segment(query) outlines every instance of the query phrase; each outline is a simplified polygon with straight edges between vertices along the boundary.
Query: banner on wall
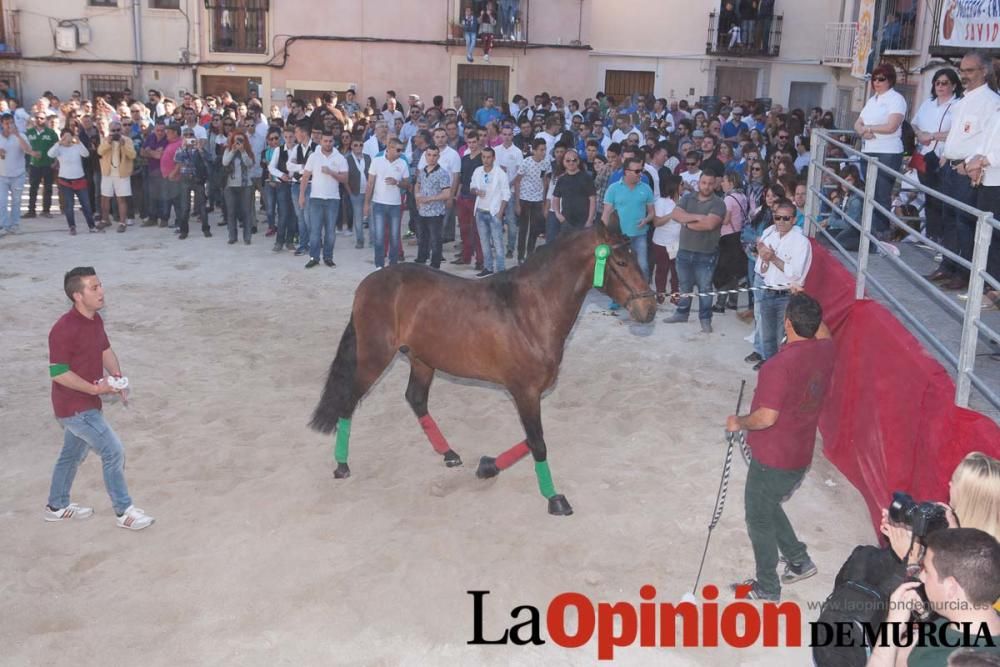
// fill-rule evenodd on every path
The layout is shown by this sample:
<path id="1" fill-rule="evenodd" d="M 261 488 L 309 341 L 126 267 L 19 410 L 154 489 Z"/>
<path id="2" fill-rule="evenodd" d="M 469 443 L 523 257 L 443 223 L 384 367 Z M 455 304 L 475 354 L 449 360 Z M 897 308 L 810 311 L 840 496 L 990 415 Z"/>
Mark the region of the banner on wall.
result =
<path id="1" fill-rule="evenodd" d="M 1000 48 L 1000 3 L 996 0 L 945 0 L 944 9 L 939 25 L 939 45 L 981 48 Z"/>
<path id="2" fill-rule="evenodd" d="M 857 34 L 854 47 L 854 55 L 851 73 L 854 77 L 864 78 L 866 74 L 870 55 L 873 47 L 873 32 L 875 8 L 875 0 L 862 0 L 859 9 Z"/>

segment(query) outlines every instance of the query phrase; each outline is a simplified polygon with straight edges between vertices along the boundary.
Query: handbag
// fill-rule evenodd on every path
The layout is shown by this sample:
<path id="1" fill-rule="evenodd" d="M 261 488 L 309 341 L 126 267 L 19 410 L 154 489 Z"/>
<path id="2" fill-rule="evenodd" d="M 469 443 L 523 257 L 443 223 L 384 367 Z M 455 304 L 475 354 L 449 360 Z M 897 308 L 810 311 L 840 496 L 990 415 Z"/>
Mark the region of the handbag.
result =
<path id="1" fill-rule="evenodd" d="M 940 159 L 936 152 L 936 147 L 940 141 L 935 141 L 931 149 L 925 154 L 914 152 L 908 164 L 910 168 L 915 170 L 921 174 L 935 174 L 940 168 Z M 943 126 L 943 120 L 947 115 L 951 105 L 950 102 L 944 113 L 939 124 L 938 133 Z"/>

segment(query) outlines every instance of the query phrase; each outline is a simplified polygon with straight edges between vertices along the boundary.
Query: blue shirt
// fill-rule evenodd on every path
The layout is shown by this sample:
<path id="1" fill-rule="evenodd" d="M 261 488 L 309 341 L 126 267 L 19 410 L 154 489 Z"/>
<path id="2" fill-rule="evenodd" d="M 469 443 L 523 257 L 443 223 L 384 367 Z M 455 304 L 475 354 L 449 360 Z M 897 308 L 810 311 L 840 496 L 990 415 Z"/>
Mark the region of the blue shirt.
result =
<path id="1" fill-rule="evenodd" d="M 722 134 L 724 138 L 732 138 L 737 137 L 741 129 L 745 127 L 742 122 L 735 123 L 732 121 L 727 121 L 722 128 Z"/>
<path id="2" fill-rule="evenodd" d="M 480 126 L 485 127 L 489 122 L 498 120 L 501 116 L 500 110 L 496 107 L 489 108 L 483 107 L 476 111 L 475 116 L 475 120 Z"/>
<path id="3" fill-rule="evenodd" d="M 604 204 L 611 204 L 618 215 L 622 233 L 629 237 L 641 236 L 646 234 L 645 229 L 639 229 L 638 224 L 647 215 L 647 205 L 654 204 L 654 196 L 650 187 L 642 182 L 630 189 L 624 182 L 620 181 L 608 187 L 604 200 Z"/>

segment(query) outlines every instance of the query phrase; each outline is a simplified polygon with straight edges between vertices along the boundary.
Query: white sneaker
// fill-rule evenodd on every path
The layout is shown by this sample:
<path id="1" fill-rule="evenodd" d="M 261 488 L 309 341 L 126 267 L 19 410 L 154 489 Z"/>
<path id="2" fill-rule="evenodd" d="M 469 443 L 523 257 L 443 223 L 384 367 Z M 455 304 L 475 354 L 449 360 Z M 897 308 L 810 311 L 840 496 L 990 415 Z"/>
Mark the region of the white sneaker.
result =
<path id="1" fill-rule="evenodd" d="M 147 514 L 142 510 L 131 505 L 123 514 L 117 518 L 117 526 L 132 530 L 140 530 L 145 528 L 154 523 L 155 519 Z"/>
<path id="2" fill-rule="evenodd" d="M 131 218 L 128 218 L 126 224 L 129 228 L 130 227 L 135 225 L 135 219 Z"/>
<path id="3" fill-rule="evenodd" d="M 484 57 L 484 61 L 486 62 L 490 62 L 490 58 L 489 54 L 485 54 Z"/>
<path id="4" fill-rule="evenodd" d="M 46 506 L 44 512 L 44 520 L 50 522 L 54 522 L 72 519 L 85 519 L 89 517 L 93 514 L 93 509 L 88 507 L 81 506 L 75 503 L 71 504 L 61 509 L 54 511 L 50 509 Z"/>

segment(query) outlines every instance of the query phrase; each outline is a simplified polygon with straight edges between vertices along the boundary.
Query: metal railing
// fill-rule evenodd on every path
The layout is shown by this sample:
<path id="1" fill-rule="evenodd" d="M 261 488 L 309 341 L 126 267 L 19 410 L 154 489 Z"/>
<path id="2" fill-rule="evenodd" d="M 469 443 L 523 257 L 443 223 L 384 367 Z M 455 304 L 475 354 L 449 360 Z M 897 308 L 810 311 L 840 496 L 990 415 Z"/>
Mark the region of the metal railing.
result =
<path id="1" fill-rule="evenodd" d="M 827 65 L 843 65 L 850 66 L 854 60 L 855 43 L 857 38 L 858 26 L 857 21 L 847 23 L 827 23 L 825 34 L 825 48 L 823 52 L 822 62 Z"/>
<path id="2" fill-rule="evenodd" d="M 956 404 L 967 408 L 973 386 L 995 409 L 1000 409 L 1000 395 L 976 373 L 975 363 L 980 336 L 1000 341 L 1000 333 L 983 322 L 981 315 L 985 285 L 1000 291 L 1000 276 L 990 276 L 986 271 L 988 250 L 994 230 L 1000 233 L 1000 225 L 990 212 L 979 210 L 923 185 L 876 160 L 870 160 L 854 147 L 835 138 L 853 133 L 816 130 L 812 133 L 811 160 L 808 174 L 806 213 L 810 236 L 820 235 L 836 249 L 853 269 L 856 277 L 855 299 L 864 299 L 868 286 L 877 291 L 921 337 L 956 370 Z M 882 254 L 890 265 L 911 280 L 926 294 L 962 323 L 960 343 L 957 354 L 945 344 L 883 284 L 874 278 L 868 267 L 873 247 L 878 249 L 880 241 L 872 232 L 872 222 L 875 210 L 885 216 L 891 226 L 903 231 L 970 272 L 967 297 L 964 308 L 949 298 L 900 258 L 889 252 Z M 905 182 L 908 187 L 938 200 L 944 205 L 968 214 L 976 219 L 974 250 L 970 259 L 964 258 L 912 228 L 890 210 L 875 201 L 875 187 L 880 173 Z M 860 233 L 859 247 L 855 258 L 821 223 L 821 204 L 831 207 L 832 212 Z M 824 178 L 864 198 L 862 220 L 855 220 L 830 199 L 823 185 Z M 827 164 L 846 160 L 864 166 L 864 189 L 851 185 Z M 843 155 L 832 157 L 828 154 L 831 146 Z"/>
<path id="3" fill-rule="evenodd" d="M 776 57 L 780 54 L 780 46 L 783 22 L 783 15 L 744 21 L 737 21 L 733 24 L 720 25 L 720 15 L 712 11 L 709 16 L 709 23 L 705 54 L 714 55 L 753 56 Z"/>
<path id="4" fill-rule="evenodd" d="M 0 40 L 0 58 L 7 57 L 16 57 L 20 55 L 20 27 L 19 23 L 20 15 L 20 10 L 4 10 L 2 17 L 2 40 Z"/>
<path id="5" fill-rule="evenodd" d="M 875 29 L 879 32 L 874 37 L 873 42 L 879 44 L 881 52 L 907 52 L 915 49 L 917 40 L 917 15 L 918 5 L 917 0 L 879 0 L 879 5 L 884 3 L 885 7 L 877 7 Z"/>

